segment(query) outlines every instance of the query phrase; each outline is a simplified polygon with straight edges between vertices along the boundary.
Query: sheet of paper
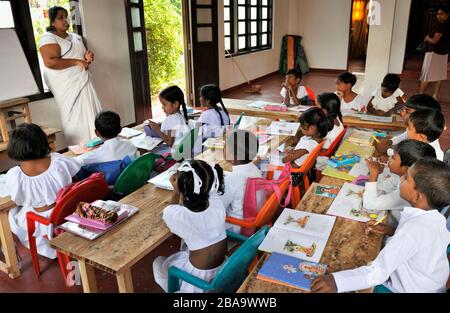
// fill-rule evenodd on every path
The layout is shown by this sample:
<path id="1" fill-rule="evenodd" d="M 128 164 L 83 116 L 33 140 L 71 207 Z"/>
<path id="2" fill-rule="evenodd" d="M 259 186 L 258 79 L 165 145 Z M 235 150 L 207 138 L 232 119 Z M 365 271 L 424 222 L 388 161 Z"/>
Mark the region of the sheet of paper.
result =
<path id="1" fill-rule="evenodd" d="M 300 105 L 299 106 L 291 107 L 288 108 L 288 111 L 297 112 L 304 112 L 313 107 L 310 106 Z"/>
<path id="2" fill-rule="evenodd" d="M 144 133 L 142 131 L 138 131 L 131 128 L 123 128 L 119 136 L 127 139 L 138 136 L 142 134 Z"/>
<path id="3" fill-rule="evenodd" d="M 279 122 L 272 122 L 272 123 L 267 129 L 267 134 L 273 135 L 276 136 L 295 136 L 297 132 L 300 127 L 300 123 Z"/>
<path id="4" fill-rule="evenodd" d="M 156 148 L 159 144 L 163 142 L 164 141 L 160 138 L 156 138 L 148 136 L 145 134 L 138 135 L 140 136 L 135 137 L 130 140 L 131 142 L 136 148 L 145 150 L 150 151 L 151 151 Z"/>
<path id="5" fill-rule="evenodd" d="M 361 120 L 365 121 L 369 121 L 385 123 L 391 123 L 393 122 L 393 118 L 392 116 L 388 117 L 380 116 L 369 115 L 365 115 L 361 117 Z"/>

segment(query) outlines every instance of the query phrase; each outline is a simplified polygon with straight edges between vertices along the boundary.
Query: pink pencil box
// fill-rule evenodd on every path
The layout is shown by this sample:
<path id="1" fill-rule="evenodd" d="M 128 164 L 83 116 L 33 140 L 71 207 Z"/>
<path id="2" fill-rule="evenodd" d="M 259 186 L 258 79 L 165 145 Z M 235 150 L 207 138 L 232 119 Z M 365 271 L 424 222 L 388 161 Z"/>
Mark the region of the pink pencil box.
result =
<path id="1" fill-rule="evenodd" d="M 118 213 L 118 218 L 115 223 L 109 224 L 105 223 L 101 221 L 85 218 L 79 216 L 75 213 L 66 217 L 65 220 L 73 222 L 79 224 L 79 225 L 87 227 L 104 231 L 107 230 L 115 225 L 124 219 L 127 218 L 128 214 L 128 210 L 121 208 Z"/>
<path id="2" fill-rule="evenodd" d="M 288 111 L 288 108 L 286 106 L 280 105 L 266 105 L 265 107 L 264 105 L 264 110 L 269 111 L 277 111 L 284 112 Z"/>

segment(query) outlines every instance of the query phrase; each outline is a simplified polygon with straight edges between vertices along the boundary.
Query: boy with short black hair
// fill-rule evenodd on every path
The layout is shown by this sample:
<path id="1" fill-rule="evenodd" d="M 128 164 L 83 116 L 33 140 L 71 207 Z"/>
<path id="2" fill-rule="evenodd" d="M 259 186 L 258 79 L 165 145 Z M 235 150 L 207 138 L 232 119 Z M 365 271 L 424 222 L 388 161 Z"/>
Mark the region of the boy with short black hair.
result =
<path id="1" fill-rule="evenodd" d="M 122 130 L 120 117 L 117 113 L 110 111 L 102 111 L 97 116 L 95 120 L 95 132 L 97 136 L 101 138 L 104 142 L 100 147 L 93 151 L 87 153 L 76 158 L 83 166 L 85 165 L 102 163 L 122 160 L 128 155 L 131 159 L 135 159 L 137 155 L 137 148 L 128 140 L 120 138 L 118 136 Z"/>
<path id="2" fill-rule="evenodd" d="M 280 94 L 284 98 L 283 103 L 287 106 L 311 105 L 311 101 L 308 94 L 307 90 L 301 83 L 303 76 L 302 72 L 298 69 L 292 69 L 287 72 L 285 77 L 285 81 L 283 83 L 283 87 Z"/>
<path id="3" fill-rule="evenodd" d="M 384 77 L 381 87 L 378 88 L 373 92 L 372 97 L 368 104 L 367 111 L 372 114 L 383 116 L 389 116 L 393 114 L 401 108 L 405 103 L 402 97 L 404 95 L 403 91 L 399 88 L 400 84 L 400 76 L 393 74 L 389 74 Z"/>
<path id="4" fill-rule="evenodd" d="M 345 72 L 338 75 L 336 82 L 336 93 L 341 101 L 341 107 L 342 115 L 346 116 L 355 112 L 365 112 L 366 108 L 364 98 L 360 95 L 354 92 L 353 89 L 357 82 L 357 76 L 349 72 Z"/>

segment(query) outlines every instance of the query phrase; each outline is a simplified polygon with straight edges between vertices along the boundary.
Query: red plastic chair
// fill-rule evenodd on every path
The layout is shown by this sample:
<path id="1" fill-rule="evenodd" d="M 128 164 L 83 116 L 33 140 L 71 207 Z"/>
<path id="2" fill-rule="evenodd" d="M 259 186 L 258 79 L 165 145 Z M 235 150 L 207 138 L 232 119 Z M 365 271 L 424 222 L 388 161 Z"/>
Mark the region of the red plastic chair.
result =
<path id="1" fill-rule="evenodd" d="M 310 182 L 308 176 L 309 172 L 311 171 L 314 166 L 321 151 L 325 142 L 326 141 L 322 141 L 309 155 L 305 161 L 300 168 L 291 168 L 291 174 L 296 174 L 303 173 L 303 185 L 306 192 L 310 186 Z M 301 193 L 300 186 L 296 186 L 292 188 L 291 204 L 292 208 L 296 208 L 300 202 L 301 198 Z M 268 179 L 273 179 L 273 175 L 275 170 L 283 170 L 285 167 L 273 166 L 269 166 Z"/>
<path id="2" fill-rule="evenodd" d="M 311 101 L 315 102 L 314 103 L 313 105 L 315 106 L 317 104 L 317 100 L 316 96 L 312 90 L 312 89 L 306 86 L 304 86 L 306 90 Z"/>
<path id="3" fill-rule="evenodd" d="M 255 218 L 250 220 L 246 219 L 240 219 L 232 217 L 227 217 L 225 222 L 235 225 L 239 226 L 246 229 L 250 229 L 254 232 L 258 229 L 262 227 L 267 225 L 271 226 L 273 217 L 277 211 L 280 207 L 280 204 L 278 200 L 277 195 L 273 192 L 259 211 Z M 282 198 L 285 195 L 290 185 L 290 179 L 286 178 L 279 186 Z"/>
<path id="4" fill-rule="evenodd" d="M 37 252 L 36 240 L 33 235 L 36 228 L 36 223 L 38 223 L 55 228 L 59 225 L 65 222 L 64 218 L 75 212 L 78 202 L 91 202 L 105 198 L 108 194 L 109 188 L 103 174 L 99 173 L 95 173 L 88 178 L 72 185 L 68 188 L 64 188 L 62 194 L 58 194 L 58 198 L 50 216 L 48 219 L 33 212 L 28 212 L 26 215 L 27 219 L 28 235 L 30 247 L 30 251 L 36 275 L 40 277 L 40 271 L 39 260 Z M 65 282 L 68 272 L 67 265 L 70 261 L 69 257 L 63 253 L 57 252 L 58 262 Z M 51 235 L 58 235 L 54 231 Z"/>
<path id="5" fill-rule="evenodd" d="M 333 156 L 340 145 L 342 140 L 345 135 L 347 130 L 348 130 L 348 127 L 345 127 L 344 129 L 334 141 L 330 146 L 326 152 L 322 152 L 319 154 L 320 156 L 329 157 Z"/>

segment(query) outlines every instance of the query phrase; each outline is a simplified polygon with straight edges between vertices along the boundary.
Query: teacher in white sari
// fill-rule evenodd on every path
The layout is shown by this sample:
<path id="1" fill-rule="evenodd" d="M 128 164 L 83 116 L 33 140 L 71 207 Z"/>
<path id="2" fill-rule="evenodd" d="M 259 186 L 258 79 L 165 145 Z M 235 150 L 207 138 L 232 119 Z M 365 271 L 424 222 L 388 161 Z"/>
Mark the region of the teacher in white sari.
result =
<path id="1" fill-rule="evenodd" d="M 67 10 L 61 7 L 53 7 L 49 9 L 50 26 L 43 35 L 39 47 L 46 68 L 44 72 L 44 79 L 50 90 L 53 94 L 60 111 L 63 129 L 67 144 L 71 145 L 88 142 L 91 138 L 95 137 L 94 121 L 96 116 L 101 110 L 101 105 L 92 83 L 91 73 L 88 70 L 90 65 L 94 60 L 94 55 L 91 51 L 87 51 L 83 43 L 82 37 L 76 34 L 66 32 L 69 28 L 68 14 Z"/>

